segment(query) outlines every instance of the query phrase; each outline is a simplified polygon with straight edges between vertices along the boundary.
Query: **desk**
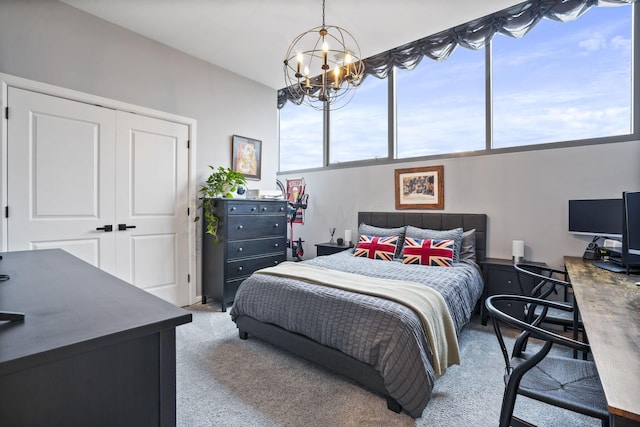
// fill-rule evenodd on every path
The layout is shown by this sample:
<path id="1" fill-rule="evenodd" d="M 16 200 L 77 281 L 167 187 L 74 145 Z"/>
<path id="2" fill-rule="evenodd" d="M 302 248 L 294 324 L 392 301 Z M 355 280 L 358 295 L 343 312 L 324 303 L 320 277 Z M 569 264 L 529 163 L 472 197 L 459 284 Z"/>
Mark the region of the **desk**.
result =
<path id="1" fill-rule="evenodd" d="M 640 288 L 634 284 L 640 277 L 611 272 L 593 266 L 590 261 L 574 257 L 565 257 L 565 263 L 590 344 L 593 355 L 605 393 L 611 418 L 611 427 L 640 426 Z"/>
<path id="2" fill-rule="evenodd" d="M 59 249 L 2 253 L 0 273 L 9 275 L 10 279 L 0 283 L 0 310 L 26 313 L 24 321 L 0 323 L 0 424 L 10 426 L 62 425 L 67 426 L 174 426 L 176 422 L 176 371 L 175 326 L 192 321 L 190 313 L 110 275 Z"/>

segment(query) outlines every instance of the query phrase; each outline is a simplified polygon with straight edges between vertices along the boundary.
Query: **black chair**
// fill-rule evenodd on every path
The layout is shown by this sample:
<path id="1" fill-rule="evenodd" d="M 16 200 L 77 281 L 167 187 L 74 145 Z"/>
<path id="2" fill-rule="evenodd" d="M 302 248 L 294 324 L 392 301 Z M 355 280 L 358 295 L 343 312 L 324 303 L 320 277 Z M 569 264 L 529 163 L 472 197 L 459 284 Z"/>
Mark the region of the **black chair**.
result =
<path id="1" fill-rule="evenodd" d="M 551 309 L 571 312 L 573 308 L 560 302 L 552 301 L 517 295 L 493 295 L 484 302 L 492 320 L 494 328 L 506 365 L 504 378 L 505 384 L 499 427 L 531 427 L 531 424 L 513 415 L 517 395 L 523 396 L 589 416 L 601 419 L 603 426 L 609 426 L 609 416 L 605 395 L 594 363 L 590 361 L 550 354 L 553 344 L 584 352 L 589 351 L 589 344 L 572 339 L 547 330 L 539 326 L 545 321 L 545 317 Z M 531 309 L 536 310 L 539 314 L 527 321 L 517 319 L 498 309 L 502 302 L 514 302 L 528 304 Z M 515 341 L 511 356 L 509 356 L 501 330 L 500 322 L 520 331 Z M 525 344 L 531 339 L 542 340 L 540 345 L 529 344 L 529 351 L 525 351 Z"/>
<path id="2" fill-rule="evenodd" d="M 588 342 L 585 330 L 579 314 L 579 310 L 575 302 L 575 297 L 570 303 L 568 296 L 571 285 L 567 280 L 567 275 L 566 271 L 556 269 L 536 264 L 518 263 L 514 265 L 517 273 L 517 278 L 521 290 L 524 290 L 523 281 L 523 276 L 533 280 L 534 286 L 531 292 L 528 296 L 541 299 L 547 299 L 553 294 L 563 293 L 563 304 L 573 309 L 568 311 L 548 307 L 544 322 L 551 324 L 562 326 L 565 331 L 571 328 L 573 340 L 578 340 L 581 334 L 583 342 Z M 536 310 L 530 310 L 528 305 L 525 305 L 524 314 L 526 319 L 530 324 L 534 317 L 540 314 L 541 306 L 537 306 Z M 583 353 L 583 359 L 587 359 L 587 353 Z M 577 357 L 578 352 L 574 350 L 574 357 Z"/>

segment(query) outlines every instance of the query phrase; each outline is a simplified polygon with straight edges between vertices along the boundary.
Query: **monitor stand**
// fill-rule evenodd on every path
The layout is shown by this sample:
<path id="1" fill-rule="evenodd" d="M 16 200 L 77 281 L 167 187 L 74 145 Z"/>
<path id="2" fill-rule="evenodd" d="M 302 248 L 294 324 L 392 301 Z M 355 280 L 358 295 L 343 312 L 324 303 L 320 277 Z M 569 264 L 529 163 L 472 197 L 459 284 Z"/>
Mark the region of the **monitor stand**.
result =
<path id="1" fill-rule="evenodd" d="M 23 321 L 25 317 L 24 313 L 11 312 L 5 311 L 0 311 L 0 321 Z"/>

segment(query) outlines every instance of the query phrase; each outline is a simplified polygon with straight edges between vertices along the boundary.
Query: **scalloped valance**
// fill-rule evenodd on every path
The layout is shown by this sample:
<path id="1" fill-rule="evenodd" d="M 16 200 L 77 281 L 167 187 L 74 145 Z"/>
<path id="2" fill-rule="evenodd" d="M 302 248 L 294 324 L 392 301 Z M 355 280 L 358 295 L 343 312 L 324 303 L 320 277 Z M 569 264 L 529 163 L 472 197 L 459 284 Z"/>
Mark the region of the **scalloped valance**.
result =
<path id="1" fill-rule="evenodd" d="M 624 5 L 634 3 L 636 0 L 530 0 L 489 15 L 469 22 L 373 56 L 363 60 L 365 67 L 363 79 L 371 75 L 381 79 L 387 78 L 393 67 L 410 70 L 414 69 L 425 56 L 437 62 L 447 59 L 457 46 L 478 50 L 482 48 L 498 33 L 517 38 L 523 37 L 543 18 L 564 22 L 575 20 L 592 7 L 607 5 Z M 286 87 L 277 92 L 277 108 L 282 108 L 288 100 L 298 105 L 302 104 L 303 98 L 294 96 Z"/>

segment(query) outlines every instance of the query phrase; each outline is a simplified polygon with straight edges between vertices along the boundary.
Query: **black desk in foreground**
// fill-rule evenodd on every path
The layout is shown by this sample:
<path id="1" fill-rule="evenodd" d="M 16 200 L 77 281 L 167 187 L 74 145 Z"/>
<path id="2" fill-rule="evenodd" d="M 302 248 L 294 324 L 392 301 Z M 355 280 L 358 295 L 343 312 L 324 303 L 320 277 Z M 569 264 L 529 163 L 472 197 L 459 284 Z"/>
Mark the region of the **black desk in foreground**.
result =
<path id="1" fill-rule="evenodd" d="M 3 253 L 0 262 L 0 274 L 9 274 L 10 280 L 0 283 L 0 311 L 25 312 L 25 321 L 0 322 L 0 423 L 4 426 L 173 426 L 176 422 L 176 370 L 175 327 L 191 321 L 191 314 L 108 274 L 59 249 Z"/>
<path id="2" fill-rule="evenodd" d="M 611 418 L 611 427 L 640 426 L 640 287 L 634 283 L 640 280 L 640 276 L 631 276 L 621 273 L 614 273 L 596 267 L 589 261 L 573 257 L 565 257 L 565 263 L 590 344 L 594 359 L 605 393 Z"/>

